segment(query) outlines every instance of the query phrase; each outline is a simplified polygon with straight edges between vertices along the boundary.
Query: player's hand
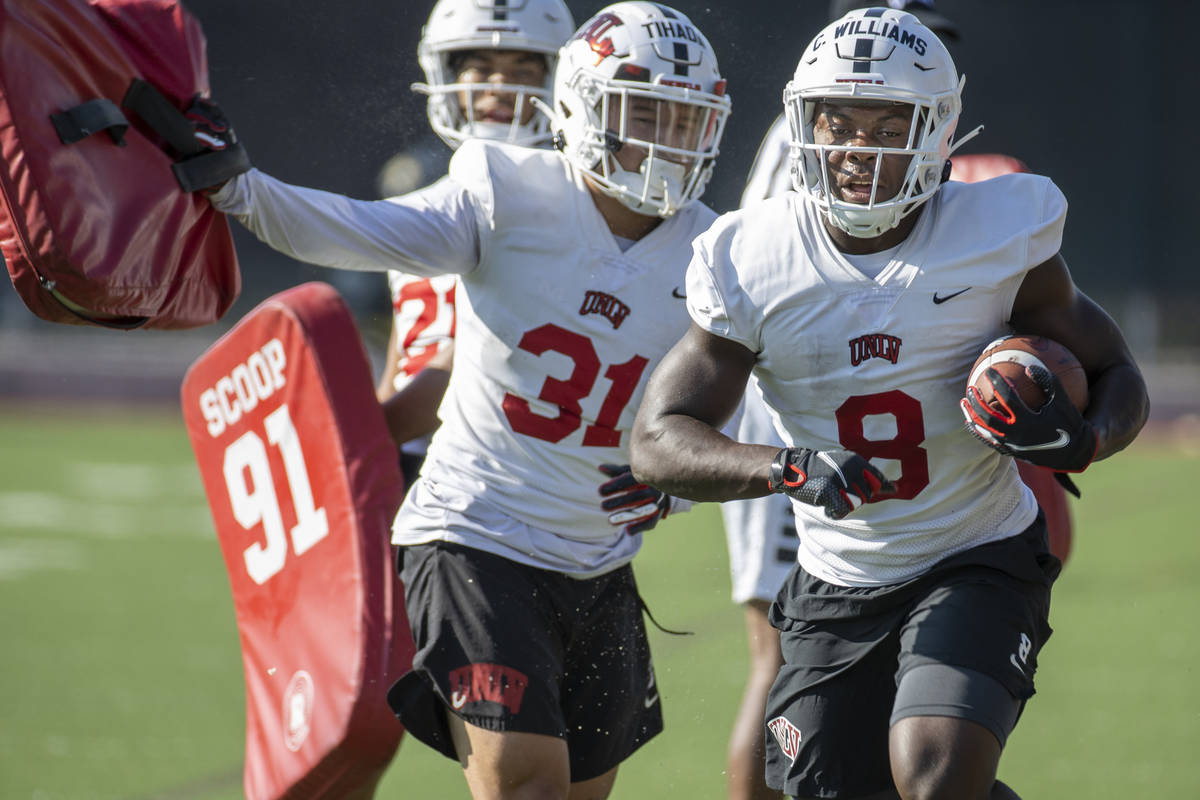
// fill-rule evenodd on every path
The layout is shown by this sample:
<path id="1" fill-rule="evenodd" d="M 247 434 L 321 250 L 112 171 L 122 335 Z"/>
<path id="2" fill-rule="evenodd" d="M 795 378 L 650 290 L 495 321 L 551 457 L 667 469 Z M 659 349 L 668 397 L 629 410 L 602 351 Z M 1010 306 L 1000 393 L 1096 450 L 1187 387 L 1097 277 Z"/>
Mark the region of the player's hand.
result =
<path id="1" fill-rule="evenodd" d="M 601 503 L 602 510 L 609 511 L 609 523 L 615 526 L 624 526 L 625 534 L 634 535 L 651 529 L 670 512 L 672 499 L 659 490 L 639 482 L 633 475 L 628 465 L 602 464 L 597 468 L 611 479 L 599 486 L 599 494 L 605 498 Z"/>
<path id="2" fill-rule="evenodd" d="M 842 450 L 819 451 L 806 448 L 783 448 L 777 455 L 772 464 L 768 486 L 772 492 L 783 493 L 807 504 L 822 507 L 828 517 L 836 520 L 843 518 L 865 502 L 884 498 L 895 491 L 895 486 L 873 465 L 866 459 L 853 452 Z"/>
<path id="3" fill-rule="evenodd" d="M 989 446 L 1001 453 L 1061 472 L 1079 472 L 1084 470 L 1094 458 L 1098 445 L 1098 438 L 1093 426 L 1086 421 L 1072 403 L 1058 378 L 1040 365 L 1030 365 L 1025 372 L 1039 387 L 1048 399 L 1040 409 L 1031 409 L 1022 401 L 1013 385 L 992 367 L 983 373 L 995 392 L 995 406 L 985 403 L 978 389 L 970 386 L 960 404 L 968 431 Z"/>
<path id="4" fill-rule="evenodd" d="M 208 150 L 221 151 L 237 143 L 237 138 L 228 120 L 218 106 L 209 100 L 197 95 L 184 113 L 186 118 L 192 126 L 194 136 L 198 143 Z"/>
<path id="5" fill-rule="evenodd" d="M 186 154 L 181 163 L 189 164 L 192 171 L 188 176 L 189 188 L 211 194 L 220 190 L 230 178 L 250 168 L 250 162 L 232 127 L 219 106 L 198 94 L 183 114 L 191 126 L 197 152 Z M 207 156 L 206 164 L 202 168 L 196 158 Z"/>

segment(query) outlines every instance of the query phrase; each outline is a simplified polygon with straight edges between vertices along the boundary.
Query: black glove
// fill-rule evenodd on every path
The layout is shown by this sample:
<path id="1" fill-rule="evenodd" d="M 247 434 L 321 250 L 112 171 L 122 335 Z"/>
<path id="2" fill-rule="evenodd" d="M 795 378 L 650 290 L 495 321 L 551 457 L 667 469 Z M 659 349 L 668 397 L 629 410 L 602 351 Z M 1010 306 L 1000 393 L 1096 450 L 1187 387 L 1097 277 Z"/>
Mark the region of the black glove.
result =
<path id="1" fill-rule="evenodd" d="M 228 180 L 250 169 L 251 163 L 246 152 L 220 108 L 214 103 L 197 95 L 184 114 L 191 127 L 194 141 L 202 148 L 199 153 L 188 156 L 174 166 L 177 178 L 184 189 L 190 191 L 202 190 L 208 195 L 221 189 Z"/>
<path id="2" fill-rule="evenodd" d="M 671 498 L 655 488 L 639 482 L 632 474 L 629 465 L 602 464 L 597 468 L 611 478 L 599 487 L 600 496 L 607 498 L 601 502 L 602 509 L 609 512 L 609 522 L 615 526 L 623 526 L 626 534 L 632 535 L 653 529 L 659 520 L 667 516 L 671 507 Z"/>
<path id="3" fill-rule="evenodd" d="M 804 448 L 783 448 L 772 462 L 768 485 L 771 492 L 784 493 L 806 504 L 823 507 L 826 515 L 835 520 L 843 518 L 863 503 L 878 499 L 895 492 L 895 486 L 874 466 L 866 459 L 853 452 L 842 450 L 821 451 Z"/>
<path id="4" fill-rule="evenodd" d="M 1066 472 L 1053 472 L 1052 474 L 1057 483 L 1068 493 L 1079 499 L 1081 498 L 1081 492 L 1078 487 Z"/>
<path id="5" fill-rule="evenodd" d="M 182 112 L 151 83 L 134 78 L 121 102 L 122 107 L 134 114 L 163 140 L 162 146 L 174 161 L 172 169 L 183 191 L 215 191 L 229 179 L 252 168 L 249 157 L 218 106 L 211 101 L 198 95 L 193 97 L 188 108 Z"/>
<path id="6" fill-rule="evenodd" d="M 215 103 L 196 94 L 188 108 L 184 113 L 193 130 L 193 136 L 206 150 L 221 151 L 237 143 L 238 139 L 225 115 Z"/>
<path id="7" fill-rule="evenodd" d="M 989 446 L 1001 453 L 1061 472 L 1082 472 L 1094 458 L 1098 445 L 1098 437 L 1092 425 L 1086 421 L 1072 403 L 1058 378 L 1048 370 L 1036 364 L 1026 367 L 1026 373 L 1038 386 L 1048 399 L 1040 409 L 1033 410 L 1026 406 L 1011 383 L 991 367 L 983 373 L 993 388 L 998 408 L 984 402 L 978 389 L 970 386 L 960 404 L 968 431 Z"/>

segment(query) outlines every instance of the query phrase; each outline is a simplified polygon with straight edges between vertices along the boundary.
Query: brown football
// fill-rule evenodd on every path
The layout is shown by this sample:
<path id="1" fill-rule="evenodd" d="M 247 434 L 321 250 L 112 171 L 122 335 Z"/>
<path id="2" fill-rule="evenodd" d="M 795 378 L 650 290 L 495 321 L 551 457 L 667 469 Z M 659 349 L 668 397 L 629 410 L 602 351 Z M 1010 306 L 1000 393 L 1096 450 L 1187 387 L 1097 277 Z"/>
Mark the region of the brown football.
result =
<path id="1" fill-rule="evenodd" d="M 1012 383 L 1024 403 L 1033 410 L 1039 408 L 1047 401 L 1042 391 L 1025 373 L 1025 367 L 1038 362 L 1058 377 L 1075 407 L 1082 412 L 1088 404 L 1088 386 L 1085 372 L 1076 357 L 1065 347 L 1057 342 L 1041 336 L 1013 335 L 995 340 L 984 349 L 972 368 L 967 386 L 975 385 L 985 402 L 991 403 L 994 397 L 991 387 L 982 374 L 987 367 L 993 367 Z"/>

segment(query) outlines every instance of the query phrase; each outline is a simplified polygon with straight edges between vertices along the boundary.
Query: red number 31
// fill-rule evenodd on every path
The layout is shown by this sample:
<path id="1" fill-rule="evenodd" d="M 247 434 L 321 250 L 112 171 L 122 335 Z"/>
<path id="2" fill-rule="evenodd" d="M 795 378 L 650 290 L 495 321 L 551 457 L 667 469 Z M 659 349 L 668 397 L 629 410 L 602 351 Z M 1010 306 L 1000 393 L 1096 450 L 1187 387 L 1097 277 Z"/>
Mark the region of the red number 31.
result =
<path id="1" fill-rule="evenodd" d="M 559 442 L 581 426 L 582 408 L 580 402 L 590 394 L 600 373 L 601 363 L 591 342 L 587 337 L 552 324 L 546 324 L 525 333 L 519 343 L 519 348 L 539 356 L 548 351 L 560 353 L 573 361 L 573 373 L 565 380 L 546 377 L 537 399 L 558 406 L 558 416 L 546 417 L 533 412 L 528 401 L 507 392 L 501 405 L 514 432 L 551 442 Z M 583 446 L 614 447 L 620 444 L 621 431 L 616 428 L 623 410 L 631 398 L 649 360 L 639 355 L 622 364 L 609 366 L 603 374 L 612 384 L 593 423 L 586 428 L 582 442 Z"/>

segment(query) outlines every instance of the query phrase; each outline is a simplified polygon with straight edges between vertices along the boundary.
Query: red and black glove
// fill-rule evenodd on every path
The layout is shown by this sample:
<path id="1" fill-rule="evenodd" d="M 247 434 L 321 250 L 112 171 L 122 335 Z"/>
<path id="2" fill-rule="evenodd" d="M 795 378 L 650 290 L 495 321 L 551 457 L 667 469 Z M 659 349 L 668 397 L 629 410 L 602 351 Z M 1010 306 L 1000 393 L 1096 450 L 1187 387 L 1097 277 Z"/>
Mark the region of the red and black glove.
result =
<path id="1" fill-rule="evenodd" d="M 208 194 L 218 191 L 229 179 L 250 169 L 251 164 L 245 150 L 221 109 L 213 102 L 197 95 L 184 114 L 191 127 L 194 141 L 201 149 L 176 165 L 175 170 L 181 185 L 190 190 L 201 190 Z"/>
<path id="2" fill-rule="evenodd" d="M 197 95 L 184 113 L 193 130 L 193 136 L 203 148 L 213 151 L 221 151 L 238 143 L 237 137 L 220 107 L 210 100 Z"/>
<path id="3" fill-rule="evenodd" d="M 626 534 L 633 535 L 647 531 L 655 527 L 659 520 L 665 518 L 671 510 L 671 498 L 655 488 L 639 482 L 633 475 L 628 465 L 601 464 L 598 469 L 611 478 L 599 487 L 599 494 L 605 498 L 601 503 L 602 509 L 609 512 L 609 523 L 615 526 L 623 526 Z"/>
<path id="4" fill-rule="evenodd" d="M 865 502 L 880 499 L 895 492 L 895 486 L 873 465 L 866 459 L 853 452 L 842 450 L 819 451 L 806 448 L 783 448 L 772 463 L 768 485 L 771 492 L 786 494 L 806 504 L 822 507 L 828 517 L 838 521 Z"/>
<path id="5" fill-rule="evenodd" d="M 181 111 L 153 85 L 141 79 L 133 79 L 121 102 L 122 107 L 134 114 L 163 139 L 164 149 L 174 160 L 172 168 L 183 191 L 214 191 L 229 179 L 250 169 L 252 163 L 219 107 L 210 100 L 199 95 L 193 96 L 186 111 Z"/>
<path id="6" fill-rule="evenodd" d="M 1000 453 L 1060 472 L 1081 472 L 1092 462 L 1098 446 L 1098 438 L 1094 428 L 1074 406 L 1058 378 L 1048 370 L 1036 364 L 1026 367 L 1026 373 L 1038 386 L 1048 399 L 1040 409 L 1031 409 L 1021 400 L 1014 386 L 992 367 L 985 370 L 984 375 L 991 385 L 995 395 L 994 405 L 986 404 L 977 388 L 970 386 L 960 404 L 968 432 Z"/>

